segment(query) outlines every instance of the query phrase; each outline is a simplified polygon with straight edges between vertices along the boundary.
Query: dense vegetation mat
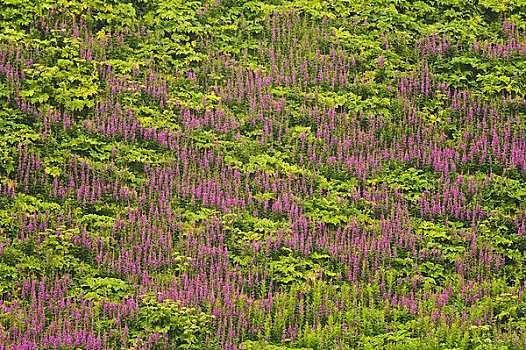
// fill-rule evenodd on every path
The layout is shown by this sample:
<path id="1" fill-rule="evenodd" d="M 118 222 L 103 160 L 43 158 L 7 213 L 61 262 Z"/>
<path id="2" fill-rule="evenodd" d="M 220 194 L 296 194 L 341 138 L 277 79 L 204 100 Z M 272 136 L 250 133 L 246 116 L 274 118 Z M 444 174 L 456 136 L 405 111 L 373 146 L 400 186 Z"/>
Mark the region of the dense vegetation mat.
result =
<path id="1" fill-rule="evenodd" d="M 525 263 L 526 197 L 526 8 L 520 0 L 354 1 L 202 1 L 163 0 L 83 1 L 1 0 L 0 15 L 0 349 L 517 349 L 526 347 Z"/>

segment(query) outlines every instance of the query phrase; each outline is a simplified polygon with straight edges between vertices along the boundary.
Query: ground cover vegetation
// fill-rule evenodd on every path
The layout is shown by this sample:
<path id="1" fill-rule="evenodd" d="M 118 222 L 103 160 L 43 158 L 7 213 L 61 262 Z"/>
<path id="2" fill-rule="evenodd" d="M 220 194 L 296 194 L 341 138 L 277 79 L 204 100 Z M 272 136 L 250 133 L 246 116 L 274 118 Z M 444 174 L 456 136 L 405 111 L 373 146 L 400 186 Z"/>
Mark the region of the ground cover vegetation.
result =
<path id="1" fill-rule="evenodd" d="M 0 13 L 0 349 L 517 349 L 526 347 L 525 262 L 526 141 L 525 136 L 526 8 L 521 0 L 337 1 L 201 1 L 159 0 L 85 1 L 1 0 Z"/>

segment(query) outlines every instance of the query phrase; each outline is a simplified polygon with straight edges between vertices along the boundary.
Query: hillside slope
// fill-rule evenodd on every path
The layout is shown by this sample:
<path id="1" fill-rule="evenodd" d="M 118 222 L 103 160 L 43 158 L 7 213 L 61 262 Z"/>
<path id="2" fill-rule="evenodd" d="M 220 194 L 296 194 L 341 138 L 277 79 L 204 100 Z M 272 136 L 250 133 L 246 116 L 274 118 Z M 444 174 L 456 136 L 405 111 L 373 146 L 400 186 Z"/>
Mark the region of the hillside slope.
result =
<path id="1" fill-rule="evenodd" d="M 520 0 L 442 1 L 179 1 L 38 1 L 4 0 L 0 3 L 0 349 L 513 349 L 526 347 L 525 269 L 526 132 L 526 7 Z"/>

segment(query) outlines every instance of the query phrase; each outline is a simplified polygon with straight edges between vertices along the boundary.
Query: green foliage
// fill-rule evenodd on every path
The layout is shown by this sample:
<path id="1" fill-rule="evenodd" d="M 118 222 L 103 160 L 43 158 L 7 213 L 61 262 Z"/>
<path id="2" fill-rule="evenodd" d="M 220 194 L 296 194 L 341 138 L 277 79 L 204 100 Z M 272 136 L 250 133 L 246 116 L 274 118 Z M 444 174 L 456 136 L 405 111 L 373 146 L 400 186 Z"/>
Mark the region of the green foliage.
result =
<path id="1" fill-rule="evenodd" d="M 169 338 L 174 340 L 177 349 L 199 349 L 206 339 L 211 333 L 210 322 L 214 317 L 187 307 L 181 305 L 181 302 L 167 299 L 160 302 L 155 295 L 144 295 L 141 299 L 141 311 L 138 317 L 132 324 L 132 332 L 135 337 L 140 337 L 146 340 L 150 334 L 160 333 L 162 334 L 166 333 Z M 155 345 L 161 348 L 161 343 Z"/>
<path id="2" fill-rule="evenodd" d="M 93 299 L 97 300 L 101 298 L 108 299 L 114 299 L 118 301 L 130 296 L 129 292 L 133 289 L 129 284 L 120 279 L 112 278 L 99 278 L 87 278 L 81 285 L 82 289 L 86 292 L 83 295 L 84 298 Z"/>

